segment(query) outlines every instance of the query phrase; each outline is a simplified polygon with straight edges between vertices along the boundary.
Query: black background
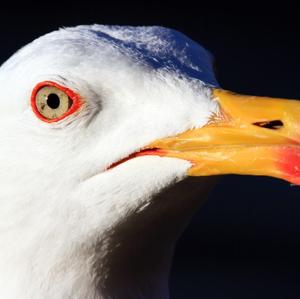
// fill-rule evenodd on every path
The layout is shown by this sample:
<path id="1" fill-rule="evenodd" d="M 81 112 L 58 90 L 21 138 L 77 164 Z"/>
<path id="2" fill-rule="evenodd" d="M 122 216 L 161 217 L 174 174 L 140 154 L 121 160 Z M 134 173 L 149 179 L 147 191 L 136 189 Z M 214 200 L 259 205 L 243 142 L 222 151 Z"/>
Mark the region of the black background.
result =
<path id="1" fill-rule="evenodd" d="M 244 2 L 240 4 L 222 5 L 216 2 L 209 4 L 205 2 L 176 4 L 171 2 L 158 4 L 143 2 L 134 3 L 100 2 L 30 2 L 24 3 L 3 3 L 0 13 L 0 61 L 4 61 L 20 47 L 41 35 L 61 27 L 92 23 L 128 25 L 161 25 L 174 28 L 183 32 L 209 49 L 215 55 L 218 73 L 218 80 L 223 88 L 247 94 L 292 98 L 300 98 L 299 74 L 300 64 L 300 27 L 297 7 L 287 2 L 265 6 Z M 212 193 L 209 200 L 197 214 L 178 244 L 176 252 L 170 280 L 171 298 L 300 298 L 300 288 L 298 284 L 300 269 L 298 258 L 300 251 L 300 188 L 279 180 L 261 177 L 228 176 L 221 180 Z"/>

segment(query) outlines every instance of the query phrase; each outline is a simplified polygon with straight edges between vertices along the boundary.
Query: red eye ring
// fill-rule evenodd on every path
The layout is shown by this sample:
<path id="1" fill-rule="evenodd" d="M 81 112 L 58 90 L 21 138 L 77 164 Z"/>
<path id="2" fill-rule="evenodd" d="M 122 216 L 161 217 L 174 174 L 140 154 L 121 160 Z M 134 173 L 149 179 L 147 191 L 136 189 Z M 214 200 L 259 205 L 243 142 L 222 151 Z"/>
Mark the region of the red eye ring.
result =
<path id="1" fill-rule="evenodd" d="M 63 119 L 72 114 L 76 111 L 81 107 L 83 102 L 80 96 L 76 93 L 70 89 L 55 82 L 51 81 L 44 81 L 37 84 L 32 91 L 31 98 L 31 106 L 33 111 L 38 118 L 43 121 L 49 123 L 57 122 Z M 66 94 L 72 101 L 72 105 L 68 111 L 61 116 L 53 119 L 49 119 L 43 116 L 39 111 L 36 105 L 36 95 L 39 90 L 46 86 L 53 86 L 57 88 Z"/>

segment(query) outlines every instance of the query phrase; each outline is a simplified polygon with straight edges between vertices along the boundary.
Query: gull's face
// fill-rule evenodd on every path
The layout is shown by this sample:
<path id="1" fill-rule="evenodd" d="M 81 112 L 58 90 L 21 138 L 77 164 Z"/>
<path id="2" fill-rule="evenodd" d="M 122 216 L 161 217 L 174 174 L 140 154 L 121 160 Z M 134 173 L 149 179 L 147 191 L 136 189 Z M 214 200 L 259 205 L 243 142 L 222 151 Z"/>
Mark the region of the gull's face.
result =
<path id="1" fill-rule="evenodd" d="M 189 175 L 210 175 L 232 173 L 268 175 L 284 178 L 295 183 L 299 183 L 297 137 L 294 133 L 300 105 L 294 101 L 287 103 L 283 100 L 256 100 L 229 94 L 204 85 L 198 80 L 182 77 L 169 70 L 155 70 L 146 65 L 140 64 L 136 58 L 126 55 L 110 44 L 89 41 L 82 37 L 74 39 L 62 33 L 39 39 L 12 57 L 0 70 L 0 84 L 2 91 L 0 98 L 0 164 L 1 194 L 12 203 L 27 205 L 34 209 L 56 213 L 69 205 L 68 214 L 74 212 L 74 217 L 91 217 L 87 211 L 100 206 L 106 222 L 110 223 L 131 211 L 146 207 L 152 196 L 169 185 Z"/>
<path id="2" fill-rule="evenodd" d="M 56 38 L 43 38 L 24 48 L 3 65 L 0 71 L 0 83 L 2 90 L 0 101 L 1 112 L 0 123 L 0 178 L 3 185 L 1 192 L 7 203 L 30 208 L 30 214 L 50 211 L 74 210 L 83 217 L 87 210 L 100 205 L 104 221 L 113 221 L 113 217 L 119 218 L 128 211 L 141 208 L 155 194 L 173 182 L 185 178 L 191 163 L 185 160 L 151 155 L 136 158 L 111 167 L 118 162 L 141 149 L 155 140 L 180 133 L 190 128 L 205 125 L 212 114 L 218 111 L 218 105 L 211 100 L 211 90 L 196 80 L 181 79 L 171 73 L 155 71 L 148 67 L 139 64 L 130 57 L 121 54 L 115 49 L 106 44 L 98 48 L 84 40 L 76 42 L 59 36 Z M 26 214 L 26 208 L 21 211 Z M 86 207 L 81 209 L 76 206 Z"/>

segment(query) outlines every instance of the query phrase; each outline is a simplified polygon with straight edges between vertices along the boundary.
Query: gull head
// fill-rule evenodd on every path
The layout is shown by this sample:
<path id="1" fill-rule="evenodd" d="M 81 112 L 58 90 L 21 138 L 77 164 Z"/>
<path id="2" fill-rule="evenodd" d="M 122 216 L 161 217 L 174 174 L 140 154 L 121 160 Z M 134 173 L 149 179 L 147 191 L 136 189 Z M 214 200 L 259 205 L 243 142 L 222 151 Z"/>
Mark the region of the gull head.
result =
<path id="1" fill-rule="evenodd" d="M 201 46 L 177 31 L 160 27 L 130 27 L 93 25 L 61 29 L 41 37 L 20 50 L 0 67 L 0 163 L 1 237 L 0 264 L 2 271 L 0 278 L 3 295 L 33 298 L 33 294 L 56 298 L 77 297 L 89 298 L 104 297 L 131 298 L 131 292 L 155 299 L 160 294 L 166 294 L 167 275 L 175 241 L 211 182 L 210 176 L 229 173 L 274 176 L 296 184 L 300 183 L 299 133 L 300 105 L 297 101 L 243 96 L 220 89 L 213 73 L 212 56 Z M 182 182 L 189 176 L 203 176 L 197 183 L 192 182 L 188 188 Z M 200 192 L 197 204 L 193 198 Z"/>

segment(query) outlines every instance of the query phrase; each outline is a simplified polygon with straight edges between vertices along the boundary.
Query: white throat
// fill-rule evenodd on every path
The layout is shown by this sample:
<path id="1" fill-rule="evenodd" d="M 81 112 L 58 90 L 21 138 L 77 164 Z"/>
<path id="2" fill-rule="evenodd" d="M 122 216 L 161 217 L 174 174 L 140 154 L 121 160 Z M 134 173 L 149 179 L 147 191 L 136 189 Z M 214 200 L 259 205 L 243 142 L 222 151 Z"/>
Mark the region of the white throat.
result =
<path id="1" fill-rule="evenodd" d="M 58 230 L 44 234 L 35 229 L 35 233 L 25 239 L 21 227 L 15 230 L 15 239 L 12 239 L 12 231 L 10 231 L 10 244 L 6 244 L 2 247 L 1 268 L 7 271 L 0 271 L 0 298 L 7 298 L 125 298 L 168 298 L 168 278 L 175 242 L 197 208 L 204 202 L 207 193 L 216 179 L 210 178 L 195 179 L 189 178 L 169 188 L 152 200 L 147 208 L 135 213 L 103 236 L 99 235 L 92 243 L 84 242 L 74 247 L 62 246 L 67 242 L 71 242 L 71 235 L 66 235 Z M 200 193 L 203 198 L 198 198 Z M 31 246 L 25 246 L 24 242 Z"/>

